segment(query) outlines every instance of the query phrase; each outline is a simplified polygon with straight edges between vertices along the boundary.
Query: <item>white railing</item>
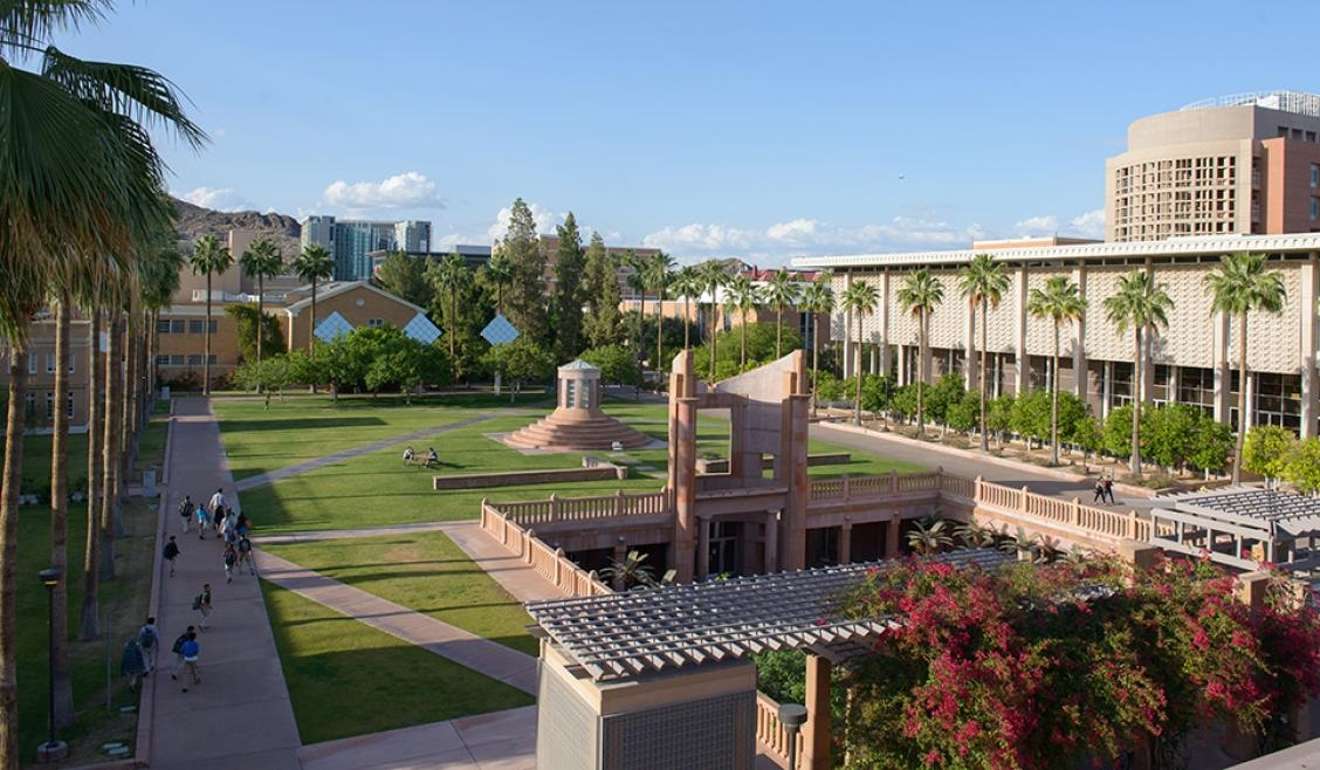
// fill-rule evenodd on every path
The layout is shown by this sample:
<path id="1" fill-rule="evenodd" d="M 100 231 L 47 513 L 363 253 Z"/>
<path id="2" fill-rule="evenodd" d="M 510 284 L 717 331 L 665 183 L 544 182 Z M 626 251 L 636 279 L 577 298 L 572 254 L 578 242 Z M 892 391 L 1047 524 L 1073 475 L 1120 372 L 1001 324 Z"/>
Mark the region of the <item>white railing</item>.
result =
<path id="1" fill-rule="evenodd" d="M 668 493 L 662 490 L 654 493 L 628 494 L 621 492 L 606 496 L 575 498 L 561 498 L 553 494 L 548 498 L 540 500 L 508 502 L 487 502 L 483 504 L 512 521 L 523 526 L 533 526 L 561 522 L 581 522 L 613 519 L 619 517 L 666 514 L 671 511 Z"/>
<path id="2" fill-rule="evenodd" d="M 758 744 L 765 754 L 781 767 L 786 768 L 788 764 L 788 736 L 787 731 L 780 722 L 778 715 L 779 703 L 758 690 L 756 701 L 756 735 Z M 796 746 L 796 767 L 802 768 L 805 742 L 800 734 Z"/>
<path id="3" fill-rule="evenodd" d="M 552 548 L 535 536 L 535 530 L 525 528 L 507 518 L 489 504 L 483 501 L 480 522 L 481 528 L 567 596 L 591 596 L 614 593 L 610 587 L 598 579 L 595 571 L 585 571 L 565 555 L 563 548 Z"/>

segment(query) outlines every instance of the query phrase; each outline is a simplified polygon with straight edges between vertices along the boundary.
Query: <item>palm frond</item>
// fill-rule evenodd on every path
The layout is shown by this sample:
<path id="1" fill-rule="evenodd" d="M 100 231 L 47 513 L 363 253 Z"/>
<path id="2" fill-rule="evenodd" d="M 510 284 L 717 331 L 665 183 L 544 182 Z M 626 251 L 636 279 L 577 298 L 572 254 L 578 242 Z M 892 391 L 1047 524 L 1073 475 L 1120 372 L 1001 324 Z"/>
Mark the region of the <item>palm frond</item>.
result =
<path id="1" fill-rule="evenodd" d="M 98 23 L 112 7 L 112 0 L 0 0 L 0 51 L 9 51 L 21 58 L 44 46 L 54 33 L 61 30 L 76 30 L 85 24 Z"/>

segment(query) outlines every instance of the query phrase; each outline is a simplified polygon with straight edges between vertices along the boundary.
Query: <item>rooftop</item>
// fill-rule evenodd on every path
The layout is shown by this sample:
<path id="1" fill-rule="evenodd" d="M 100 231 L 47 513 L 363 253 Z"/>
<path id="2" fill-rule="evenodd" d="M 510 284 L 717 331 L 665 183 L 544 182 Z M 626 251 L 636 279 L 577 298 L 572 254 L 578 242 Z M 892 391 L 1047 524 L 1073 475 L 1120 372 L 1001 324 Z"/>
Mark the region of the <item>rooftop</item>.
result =
<path id="1" fill-rule="evenodd" d="M 1305 92 L 1289 90 L 1270 90 L 1235 94 L 1198 101 L 1184 106 L 1181 110 L 1192 110 L 1239 106 L 1254 106 L 1288 112 L 1306 116 L 1320 118 L 1320 95 Z"/>

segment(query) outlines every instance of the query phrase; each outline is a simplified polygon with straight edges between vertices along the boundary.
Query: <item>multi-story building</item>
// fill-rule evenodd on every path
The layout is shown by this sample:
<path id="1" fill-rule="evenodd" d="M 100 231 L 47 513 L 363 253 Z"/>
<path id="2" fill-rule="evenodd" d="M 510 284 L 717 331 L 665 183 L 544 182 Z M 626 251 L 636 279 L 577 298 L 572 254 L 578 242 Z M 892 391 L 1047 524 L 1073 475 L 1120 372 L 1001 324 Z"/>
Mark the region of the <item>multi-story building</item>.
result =
<path id="1" fill-rule="evenodd" d="M 348 281 L 367 280 L 372 276 L 373 262 L 370 254 L 377 251 L 400 250 L 427 251 L 431 238 L 431 223 L 424 221 L 381 221 L 340 219 L 327 215 L 311 215 L 302 222 L 301 243 L 304 248 L 313 244 L 323 246 L 335 257 L 335 280 Z"/>
<path id="2" fill-rule="evenodd" d="M 430 251 L 431 237 L 431 223 L 427 221 L 408 220 L 395 223 L 395 231 L 394 240 L 396 249 L 404 251 L 425 252 Z"/>
<path id="3" fill-rule="evenodd" d="M 1269 234 L 1320 231 L 1320 95 L 1286 91 L 1275 91 L 1238 95 L 1191 104 L 1177 111 L 1142 118 L 1129 125 L 1127 151 L 1106 161 L 1106 221 L 1107 241 L 1141 241 L 1188 235 Z"/>
<path id="4" fill-rule="evenodd" d="M 916 381 L 918 332 L 916 320 L 897 303 L 896 294 L 906 275 L 919 268 L 931 269 L 944 286 L 944 300 L 929 317 L 930 378 L 957 371 L 971 384 L 978 383 L 979 316 L 958 293 L 959 270 L 977 253 L 989 252 L 1006 265 L 1012 277 L 1011 289 L 989 314 L 987 375 L 992 394 L 1022 392 L 1052 384 L 1053 331 L 1051 322 L 1030 317 L 1026 309 L 1028 293 L 1054 276 L 1066 276 L 1078 284 L 1088 303 L 1083 319 L 1062 329 L 1062 354 L 1057 374 L 1061 387 L 1087 400 L 1099 417 L 1137 397 L 1154 403 L 1177 402 L 1194 406 L 1235 427 L 1238 423 L 1237 323 L 1212 309 L 1204 280 L 1226 254 L 1248 250 L 1268 255 L 1270 269 L 1280 271 L 1288 295 L 1281 314 L 1252 313 L 1248 332 L 1247 424 L 1278 424 L 1307 436 L 1320 434 L 1320 402 L 1317 398 L 1317 356 L 1320 352 L 1320 321 L 1316 313 L 1320 291 L 1320 233 L 1278 235 L 1226 235 L 1165 240 L 1058 244 L 1053 241 L 977 244 L 962 250 L 802 258 L 793 260 L 795 267 L 833 270 L 836 296 L 857 280 L 875 285 L 881 297 L 877 311 L 862 318 L 862 340 L 856 340 L 856 319 L 844 311 L 833 314 L 833 337 L 844 342 L 847 375 L 858 369 L 893 374 L 901 384 Z M 1115 293 L 1120 276 L 1135 270 L 1149 270 L 1174 300 L 1167 327 L 1154 334 L 1145 371 L 1135 371 L 1132 332 L 1121 333 L 1106 318 L 1103 300 Z"/>

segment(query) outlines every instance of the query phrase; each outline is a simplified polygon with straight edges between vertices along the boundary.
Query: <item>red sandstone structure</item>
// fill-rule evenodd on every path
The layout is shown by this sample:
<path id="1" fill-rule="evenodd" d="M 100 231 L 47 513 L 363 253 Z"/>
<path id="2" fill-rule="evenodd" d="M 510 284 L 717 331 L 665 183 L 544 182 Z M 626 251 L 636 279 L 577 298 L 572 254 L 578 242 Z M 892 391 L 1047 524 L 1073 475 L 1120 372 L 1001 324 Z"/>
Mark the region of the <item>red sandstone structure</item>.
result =
<path id="1" fill-rule="evenodd" d="M 611 450 L 616 444 L 625 450 L 642 447 L 651 442 L 650 438 L 601 412 L 600 370 L 581 360 L 576 360 L 558 368 L 557 406 L 552 414 L 504 438 L 507 445 L 520 449 L 533 449 L 549 451 L 574 451 Z"/>

